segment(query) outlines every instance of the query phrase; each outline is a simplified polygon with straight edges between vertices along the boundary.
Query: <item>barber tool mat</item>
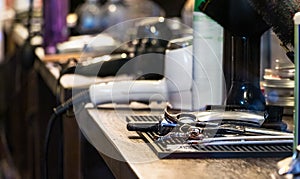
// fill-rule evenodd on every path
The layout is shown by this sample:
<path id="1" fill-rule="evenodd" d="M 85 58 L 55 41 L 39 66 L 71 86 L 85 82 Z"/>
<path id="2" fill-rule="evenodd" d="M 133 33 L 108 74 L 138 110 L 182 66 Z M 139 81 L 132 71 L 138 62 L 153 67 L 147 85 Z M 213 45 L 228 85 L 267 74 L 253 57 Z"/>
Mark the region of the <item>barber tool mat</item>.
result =
<path id="1" fill-rule="evenodd" d="M 289 132 L 285 132 L 271 129 L 262 128 L 260 127 L 264 121 L 264 116 L 250 111 L 211 111 L 193 112 L 171 113 L 167 109 L 162 116 L 140 115 L 127 116 L 127 129 L 130 131 L 136 131 L 143 138 L 156 154 L 160 158 L 232 158 L 255 157 L 285 157 L 292 155 L 293 145 L 293 134 Z"/>

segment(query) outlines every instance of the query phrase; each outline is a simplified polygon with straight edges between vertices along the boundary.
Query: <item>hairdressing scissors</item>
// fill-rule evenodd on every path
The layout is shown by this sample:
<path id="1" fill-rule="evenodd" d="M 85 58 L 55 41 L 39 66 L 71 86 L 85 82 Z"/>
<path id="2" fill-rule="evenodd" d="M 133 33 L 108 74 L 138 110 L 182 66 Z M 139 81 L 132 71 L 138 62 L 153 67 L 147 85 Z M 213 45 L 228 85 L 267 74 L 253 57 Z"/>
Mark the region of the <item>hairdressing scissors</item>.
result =
<path id="1" fill-rule="evenodd" d="M 251 126 L 260 127 L 263 123 L 265 119 L 263 113 L 245 110 L 232 111 L 222 110 L 196 111 L 198 112 L 181 112 L 171 113 L 173 112 L 171 108 L 167 107 L 164 111 L 164 117 L 162 117 L 166 120 L 164 124 L 167 125 L 173 126 L 180 125 L 186 123 L 193 124 L 196 126 L 210 125 L 231 124 L 245 126 Z"/>

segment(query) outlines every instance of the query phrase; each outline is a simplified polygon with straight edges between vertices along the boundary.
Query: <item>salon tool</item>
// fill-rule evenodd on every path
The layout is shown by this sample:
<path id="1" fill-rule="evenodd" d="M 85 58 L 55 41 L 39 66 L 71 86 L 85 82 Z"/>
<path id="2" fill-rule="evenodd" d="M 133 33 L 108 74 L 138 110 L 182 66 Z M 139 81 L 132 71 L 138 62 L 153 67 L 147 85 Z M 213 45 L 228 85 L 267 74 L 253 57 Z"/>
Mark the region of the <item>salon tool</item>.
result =
<path id="1" fill-rule="evenodd" d="M 127 130 L 129 131 L 146 132 L 153 132 L 158 135 L 161 136 L 163 136 L 167 134 L 173 130 L 175 126 L 174 124 L 170 124 L 165 121 L 160 121 L 155 123 L 143 122 L 145 123 L 137 122 L 128 122 L 127 125 Z"/>
<path id="2" fill-rule="evenodd" d="M 190 112 L 184 112 L 172 114 L 166 107 L 164 114 L 164 118 L 170 123 L 175 123 L 173 124 L 182 123 L 204 122 L 217 123 L 222 123 L 233 124 L 244 125 L 260 127 L 263 123 L 265 119 L 262 113 L 258 113 L 254 111 L 241 110 L 233 111 L 218 110 Z"/>
<path id="3" fill-rule="evenodd" d="M 233 111 L 231 110 L 223 111 L 219 109 L 195 112 L 180 112 L 174 111 L 170 108 L 166 108 L 164 114 L 157 123 L 149 122 L 132 121 L 128 118 L 127 128 L 129 131 L 148 132 L 156 134 L 156 142 L 164 142 L 169 140 L 182 141 L 182 144 L 201 145 L 246 145 L 261 144 L 265 145 L 269 144 L 286 143 L 290 144 L 293 140 L 293 134 L 289 132 L 284 132 L 277 130 L 262 128 L 261 127 L 264 121 L 264 115 L 256 111 L 238 110 Z"/>
<path id="4" fill-rule="evenodd" d="M 205 132 L 212 131 L 216 133 L 227 133 L 225 132 L 247 135 L 286 135 L 290 133 L 269 129 L 264 128 L 260 128 L 264 121 L 263 115 L 252 112 L 246 111 L 211 111 L 189 112 L 184 112 L 173 114 L 169 113 L 166 108 L 164 115 L 160 121 L 156 123 L 136 122 L 128 122 L 127 128 L 130 131 L 151 132 L 155 132 L 160 135 L 163 135 L 169 132 L 180 129 L 185 128 L 188 126 L 192 126 L 207 131 Z"/>
<path id="5" fill-rule="evenodd" d="M 191 110 L 192 98 L 191 94 L 192 80 L 192 74 L 191 41 L 191 37 L 186 37 L 169 42 L 172 43 L 179 44 L 176 49 L 167 50 L 165 55 L 164 78 L 160 80 L 144 80 L 128 81 L 114 82 L 103 84 L 99 84 L 91 85 L 89 89 L 89 94 L 91 101 L 95 105 L 108 102 L 125 103 L 132 101 L 149 102 L 149 100 L 160 101 L 169 101 L 174 108 L 181 109 Z M 161 54 L 155 54 L 158 55 L 163 55 Z M 152 57 L 155 58 L 155 55 Z"/>
<path id="6" fill-rule="evenodd" d="M 127 128 L 129 131 L 146 132 L 151 132 L 156 134 L 156 142 L 163 142 L 169 140 L 179 140 L 186 144 L 197 145 L 237 145 L 260 144 L 265 144 L 288 143 L 292 143 L 293 139 L 293 133 L 284 132 L 268 129 L 257 127 L 253 127 L 245 126 L 243 123 L 239 124 L 235 124 L 227 123 L 227 121 L 223 121 L 222 123 L 217 123 L 213 120 L 214 121 L 208 121 L 203 122 L 200 118 L 198 122 L 193 119 L 191 120 L 187 113 L 185 116 L 182 112 L 172 120 L 178 121 L 175 123 L 171 122 L 166 117 L 157 123 L 156 124 L 150 123 L 130 122 L 127 124 Z"/>
<path id="7" fill-rule="evenodd" d="M 240 133 L 249 133 L 267 135 L 285 135 L 288 133 L 275 130 L 263 128 L 259 128 L 264 124 L 265 119 L 263 115 L 254 112 L 248 111 L 203 111 L 191 113 L 185 112 L 175 114 L 171 114 L 165 109 L 164 118 L 168 123 L 173 124 L 179 125 L 186 124 L 193 125 L 197 127 L 205 127 L 205 130 L 222 126 L 218 129 L 225 129 L 234 131 L 238 131 Z"/>
<path id="8" fill-rule="evenodd" d="M 293 139 L 293 136 L 289 135 L 281 136 L 274 136 L 264 135 L 260 135 L 258 136 L 246 136 L 226 137 L 219 137 L 205 138 L 202 140 L 189 140 L 186 142 L 190 144 L 207 145 L 237 145 L 256 144 L 266 144 L 283 143 L 292 143 Z"/>
<path id="9" fill-rule="evenodd" d="M 188 132 L 186 131 L 182 131 L 183 127 L 188 129 L 191 128 L 200 130 L 204 134 L 208 137 L 214 137 L 214 135 L 222 134 L 220 135 L 231 134 L 243 135 L 247 136 L 249 135 L 256 136 L 284 136 L 288 135 L 293 140 L 293 134 L 291 133 L 278 131 L 270 129 L 263 128 L 257 127 L 253 127 L 245 126 L 245 124 L 241 122 L 239 125 L 237 122 L 233 124 L 229 122 L 225 121 L 220 124 L 213 122 L 202 122 L 180 123 L 176 123 L 176 124 L 165 121 L 167 120 L 163 120 L 155 124 L 151 123 L 145 123 L 135 122 L 128 122 L 127 127 L 128 131 L 149 132 L 153 132 L 161 136 L 167 135 L 169 133 L 173 131 Z"/>
<path id="10" fill-rule="evenodd" d="M 193 99 L 191 94 L 192 80 L 192 55 L 191 36 L 181 38 L 172 40 L 169 45 L 170 49 L 166 51 L 165 58 L 164 73 L 164 78 L 160 80 L 139 80 L 121 81 L 96 84 L 91 85 L 88 90 L 82 91 L 84 92 L 73 91 L 73 97 L 62 104 L 54 108 L 54 113 L 58 116 L 74 105 L 86 102 L 90 102 L 95 105 L 106 103 L 125 103 L 129 104 L 129 102 L 134 101 L 148 103 L 151 101 L 169 101 L 174 109 L 191 110 L 192 108 L 191 104 Z M 164 55 L 162 54 L 154 54 L 153 59 L 158 55 Z"/>
<path id="11" fill-rule="evenodd" d="M 283 132 L 279 132 L 265 129 L 246 127 L 244 126 L 260 126 L 260 125 L 252 121 L 257 120 L 258 115 L 253 115 L 251 119 L 248 113 L 243 114 L 238 112 L 236 115 L 248 116 L 245 118 L 236 118 L 237 116 L 230 118 L 225 119 L 222 115 L 216 114 L 221 112 L 212 113 L 202 112 L 198 113 L 204 113 L 197 116 L 193 114 L 189 113 L 181 113 L 175 116 L 174 115 L 170 116 L 165 113 L 164 118 L 157 123 L 135 122 L 128 122 L 127 126 L 127 130 L 131 131 L 148 132 L 154 132 L 160 135 L 165 135 L 170 132 L 189 127 L 194 127 L 203 130 L 205 130 L 206 134 L 210 133 L 212 131 L 214 134 L 219 132 L 223 134 L 225 133 L 248 134 L 246 133 L 265 134 L 277 134 L 275 135 L 286 134 Z M 234 114 L 231 112 L 229 112 L 228 116 Z"/>
<path id="12" fill-rule="evenodd" d="M 258 158 L 256 157 L 263 158 L 268 157 L 272 158 L 285 157 L 290 156 L 292 152 L 293 134 L 288 132 L 283 133 L 287 135 L 279 136 L 264 134 L 254 134 L 246 135 L 235 133 L 225 133 L 227 134 L 215 133 L 218 131 L 210 130 L 210 137 L 201 135 L 197 135 L 201 130 L 197 129 L 197 127 L 186 124 L 181 127 L 177 127 L 170 131 L 171 135 L 163 140 L 157 140 L 161 137 L 165 136 L 154 131 L 142 132 L 137 132 L 139 136 L 143 138 L 147 144 L 159 158 L 233 158 L 247 158 L 251 157 Z M 126 117 L 127 122 L 134 123 L 152 123 L 160 121 L 162 116 L 156 115 L 130 115 Z M 207 126 L 202 125 L 204 134 L 206 128 L 213 128 L 219 125 L 218 123 L 210 123 L 206 122 Z M 209 138 L 219 138 L 218 141 L 209 142 Z M 230 138 L 237 137 L 226 141 L 226 137 Z M 186 137 L 190 132 L 191 138 Z M 201 144 L 201 140 L 205 141 L 205 143 Z M 245 126 L 251 128 L 255 128 L 257 127 Z M 223 145 L 221 140 L 224 140 Z M 226 127 L 225 123 L 223 127 Z M 273 140 L 269 142 L 268 140 Z M 274 130 L 270 130 L 273 131 L 278 131 Z M 262 136 L 264 137 L 257 137 Z"/>
<path id="13" fill-rule="evenodd" d="M 171 132 L 165 135 L 166 136 L 162 136 L 157 140 L 164 140 L 171 137 L 185 137 L 187 143 L 191 144 L 216 145 L 234 145 L 253 144 L 257 144 L 264 143 L 262 144 L 281 143 L 291 143 L 293 139 L 293 134 L 285 132 L 279 132 L 267 129 L 257 128 L 251 128 L 243 126 L 239 126 L 223 124 L 216 127 L 212 127 L 198 128 L 194 127 L 186 132 Z"/>

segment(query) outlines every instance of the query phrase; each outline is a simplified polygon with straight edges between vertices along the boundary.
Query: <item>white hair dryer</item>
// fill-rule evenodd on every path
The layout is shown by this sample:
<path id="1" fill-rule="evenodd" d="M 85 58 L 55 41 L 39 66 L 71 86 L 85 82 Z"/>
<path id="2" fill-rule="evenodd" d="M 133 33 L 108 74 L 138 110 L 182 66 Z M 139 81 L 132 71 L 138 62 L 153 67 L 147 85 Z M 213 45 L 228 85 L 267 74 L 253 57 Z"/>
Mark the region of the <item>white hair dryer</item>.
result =
<path id="1" fill-rule="evenodd" d="M 192 110 L 192 87 L 193 79 L 192 75 L 193 68 L 192 43 L 192 37 L 190 36 L 170 41 L 168 50 L 166 50 L 165 57 L 164 78 L 160 80 L 141 80 L 119 81 L 106 83 L 94 84 L 89 87 L 89 93 L 91 102 L 95 105 L 112 102 L 115 103 L 128 103 L 132 101 L 148 102 L 155 101 L 166 101 L 170 103 L 174 109 Z"/>

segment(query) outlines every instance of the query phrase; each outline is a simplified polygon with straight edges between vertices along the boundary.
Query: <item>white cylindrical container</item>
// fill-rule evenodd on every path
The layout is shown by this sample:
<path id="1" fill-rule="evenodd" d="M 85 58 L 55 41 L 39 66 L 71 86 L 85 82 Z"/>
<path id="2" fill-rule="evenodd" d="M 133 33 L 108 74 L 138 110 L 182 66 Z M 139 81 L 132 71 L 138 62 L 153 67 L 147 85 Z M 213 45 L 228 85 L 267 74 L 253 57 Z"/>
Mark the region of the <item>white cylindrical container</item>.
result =
<path id="1" fill-rule="evenodd" d="M 203 13 L 198 10 L 201 0 L 196 0 L 195 4 L 193 20 L 193 27 L 194 31 L 193 38 L 193 81 L 193 106 L 194 110 L 197 110 L 203 108 L 207 105 L 222 105 L 224 101 L 225 86 L 225 82 L 222 67 L 223 38 L 223 29 L 220 25 Z"/>

